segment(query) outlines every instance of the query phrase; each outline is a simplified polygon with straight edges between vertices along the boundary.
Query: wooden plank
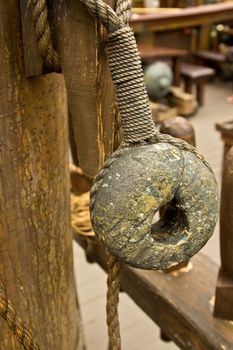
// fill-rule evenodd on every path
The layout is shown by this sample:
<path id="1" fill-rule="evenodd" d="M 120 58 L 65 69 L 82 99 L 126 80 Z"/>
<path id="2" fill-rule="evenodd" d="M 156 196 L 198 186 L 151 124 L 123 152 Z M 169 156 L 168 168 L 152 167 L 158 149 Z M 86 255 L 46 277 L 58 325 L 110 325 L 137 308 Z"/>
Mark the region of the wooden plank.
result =
<path id="1" fill-rule="evenodd" d="M 0 251 L 0 279 L 6 287 L 6 291 L 14 306 L 32 330 L 33 335 L 42 349 L 76 349 L 79 339 L 79 317 L 73 273 L 72 252 L 72 242 L 70 232 L 70 218 L 69 214 L 70 194 L 68 163 L 67 111 L 65 85 L 62 75 L 50 74 L 35 78 L 27 79 L 24 72 L 19 9 L 18 0 L 0 1 L 0 65 L 1 69 L 0 90 Z M 1 317 L 0 322 L 0 349 L 9 350 L 22 349 L 16 343 Z"/>
<path id="2" fill-rule="evenodd" d="M 72 121 L 74 140 L 73 144 L 76 148 L 79 165 L 87 176 L 92 177 L 96 174 L 97 170 L 102 166 L 105 158 L 112 153 L 113 147 L 113 141 L 115 113 L 114 94 L 113 84 L 110 76 L 105 49 L 107 34 L 106 30 L 96 21 L 90 16 L 85 8 L 79 1 L 75 0 L 67 1 L 63 0 L 58 2 L 53 2 L 54 7 L 51 11 L 51 17 L 54 37 L 56 46 L 60 57 L 62 70 L 65 78 L 67 90 L 69 110 Z"/>
<path id="3" fill-rule="evenodd" d="M 181 349 L 190 350 L 233 350 L 233 322 L 225 321 L 213 317 L 212 313 L 216 280 L 217 279 L 218 267 L 212 260 L 200 253 L 192 259 L 192 265 L 185 269 L 167 274 L 161 272 L 140 270 L 134 269 L 122 264 L 121 275 L 121 287 L 152 320 L 157 323 L 170 339 L 172 339 Z M 106 259 L 104 251 L 101 245 L 96 241 L 93 245 L 92 249 L 89 249 L 89 256 L 106 270 Z M 85 247 L 85 239 L 76 236 L 76 239 L 81 246 Z"/>
<path id="4" fill-rule="evenodd" d="M 220 240 L 221 262 L 216 290 L 215 315 L 226 319 L 233 320 L 233 257 L 232 253 L 233 247 L 233 144 L 233 125 L 231 121 L 220 124 L 217 124 L 217 128 L 221 133 L 222 138 L 225 144 L 224 149 L 221 194 L 220 217 Z"/>

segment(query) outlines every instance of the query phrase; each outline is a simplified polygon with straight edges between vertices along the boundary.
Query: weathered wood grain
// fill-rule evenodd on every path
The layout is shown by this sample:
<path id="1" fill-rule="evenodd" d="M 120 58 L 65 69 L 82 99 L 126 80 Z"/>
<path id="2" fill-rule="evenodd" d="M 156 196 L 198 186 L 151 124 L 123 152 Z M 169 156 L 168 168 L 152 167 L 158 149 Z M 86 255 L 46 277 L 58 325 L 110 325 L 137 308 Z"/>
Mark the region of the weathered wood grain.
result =
<path id="1" fill-rule="evenodd" d="M 78 327 L 79 319 L 73 275 L 72 256 L 72 243 L 70 231 L 69 202 L 67 115 L 65 87 L 62 75 L 52 74 L 37 78 L 26 79 L 24 72 L 18 0 L 0 1 L 0 64 L 1 68 L 0 91 L 0 247 L 0 278 L 6 287 L 7 294 L 15 307 L 30 326 L 35 337 L 42 349 L 75 349 L 79 340 Z M 0 320 L 0 348 L 6 350 L 22 349 L 15 342 L 3 320 Z"/>
<path id="2" fill-rule="evenodd" d="M 216 299 L 214 312 L 217 317 L 233 320 L 233 253 L 232 255 L 233 247 L 233 122 L 229 121 L 221 124 L 217 124 L 217 128 L 221 133 L 222 138 L 224 142 L 224 154 L 223 159 L 222 180 L 221 195 L 220 218 L 220 242 L 221 262 L 216 289 Z"/>
<path id="3" fill-rule="evenodd" d="M 96 21 L 89 15 L 84 7 L 79 1 L 73 0 L 67 1 L 63 0 L 58 3 L 54 2 L 53 13 L 53 32 L 57 49 L 60 57 L 62 70 L 65 78 L 67 91 L 70 116 L 72 121 L 74 140 L 79 165 L 87 176 L 93 177 L 97 171 L 103 165 L 104 159 L 113 151 L 115 109 L 114 104 L 114 91 L 108 67 L 105 49 L 107 34 L 105 30 L 98 21 Z"/>
<path id="4" fill-rule="evenodd" d="M 115 109 L 113 84 L 110 76 L 105 49 L 107 37 L 107 33 L 100 23 L 91 17 L 81 3 L 75 0 L 70 1 L 64 0 L 59 1 L 53 1 L 48 4 L 50 14 L 49 19 L 53 34 L 54 44 L 59 54 L 63 73 L 65 78 L 68 98 L 70 126 L 70 136 L 72 156 L 75 164 L 80 166 L 87 176 L 93 177 L 102 165 L 106 157 L 112 153 L 114 140 Z M 25 72 L 27 76 L 38 76 L 44 73 L 43 65 L 38 52 L 36 39 L 32 21 L 31 5 L 25 0 L 20 0 L 24 55 Z M 108 3 L 114 7 L 114 0 L 109 0 Z"/>

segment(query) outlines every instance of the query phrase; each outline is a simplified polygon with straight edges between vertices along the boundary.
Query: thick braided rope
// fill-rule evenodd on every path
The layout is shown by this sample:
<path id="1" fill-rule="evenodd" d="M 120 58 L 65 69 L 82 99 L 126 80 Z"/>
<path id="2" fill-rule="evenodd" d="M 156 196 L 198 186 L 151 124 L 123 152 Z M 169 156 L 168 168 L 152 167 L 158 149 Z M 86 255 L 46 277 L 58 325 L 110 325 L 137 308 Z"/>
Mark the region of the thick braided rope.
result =
<path id="1" fill-rule="evenodd" d="M 120 285 L 120 264 L 114 256 L 110 255 L 107 262 L 108 270 L 107 287 L 108 285 L 107 296 L 107 302 L 106 306 L 107 320 L 109 339 L 109 350 L 121 350 L 121 345 L 120 328 L 118 314 L 119 295 Z"/>
<path id="2" fill-rule="evenodd" d="M 108 270 L 107 287 L 108 285 L 107 294 L 107 302 L 106 307 L 107 321 L 109 340 L 109 350 L 120 350 L 121 348 L 120 325 L 119 323 L 118 312 L 119 295 L 120 285 L 119 275 L 120 271 L 120 266 L 115 256 L 110 255 L 108 259 Z M 110 158 L 104 163 L 104 167 L 99 171 L 95 179 L 95 183 L 92 187 L 90 195 L 90 214 L 94 206 L 96 194 L 105 174 L 105 170 L 110 167 L 113 163 L 123 152 L 125 148 L 118 148 L 118 150 L 114 152 Z"/>
<path id="3" fill-rule="evenodd" d="M 108 38 L 108 51 L 109 65 L 113 81 L 116 87 L 118 106 L 122 122 L 124 134 L 124 140 L 127 142 L 135 142 L 147 139 L 155 135 L 156 131 L 154 123 L 152 118 L 149 104 L 149 100 L 147 95 L 141 63 L 133 32 L 129 27 L 124 27 L 110 34 Z"/>
<path id="4" fill-rule="evenodd" d="M 80 0 L 80 1 L 86 8 L 91 15 L 100 19 L 103 25 L 111 32 L 112 32 L 124 26 L 124 21 L 120 18 L 119 18 L 114 10 L 108 5 L 101 0 Z"/>
<path id="5" fill-rule="evenodd" d="M 9 300 L 7 296 L 4 288 L 1 282 L 0 283 L 0 313 L 1 317 L 5 320 L 8 325 L 9 328 L 17 339 L 17 340 L 22 346 L 25 350 L 39 350 L 39 346 L 35 343 L 31 334 L 31 333 L 25 325 L 21 318 L 19 316 L 15 311 L 10 300 Z"/>
<path id="6" fill-rule="evenodd" d="M 55 71 L 59 73 L 61 69 L 58 55 L 53 46 L 50 27 L 48 21 L 48 11 L 47 7 L 46 0 L 30 0 L 32 7 L 32 16 L 34 24 L 36 37 L 37 39 L 39 52 L 41 57 L 43 60 L 46 67 Z"/>
<path id="7" fill-rule="evenodd" d="M 127 25 L 129 22 L 131 15 L 131 11 L 132 1 L 130 0 L 117 0 L 116 7 L 116 15 Z"/>
<path id="8" fill-rule="evenodd" d="M 109 350 L 120 350 L 121 348 L 120 326 L 118 314 L 119 295 L 120 287 L 120 282 L 119 278 L 120 274 L 120 265 L 118 261 L 114 256 L 110 255 L 107 264 L 108 268 L 107 289 L 107 302 L 106 307 L 107 321 L 109 340 Z M 118 0 L 116 7 L 116 13 L 118 17 L 126 24 L 129 22 L 131 14 L 131 1 L 123 0 Z M 116 118 L 118 122 L 117 129 L 116 143 L 118 147 L 121 141 L 121 135 L 120 116 L 117 110 L 117 114 Z"/>

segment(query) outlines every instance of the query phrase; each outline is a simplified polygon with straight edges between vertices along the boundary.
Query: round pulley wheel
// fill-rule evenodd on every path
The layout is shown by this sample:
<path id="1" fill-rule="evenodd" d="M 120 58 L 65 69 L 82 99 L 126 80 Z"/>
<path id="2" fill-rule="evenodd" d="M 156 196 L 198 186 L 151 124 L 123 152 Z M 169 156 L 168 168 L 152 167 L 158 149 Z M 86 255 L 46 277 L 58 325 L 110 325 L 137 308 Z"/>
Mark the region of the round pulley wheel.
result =
<path id="1" fill-rule="evenodd" d="M 218 196 L 216 180 L 213 174 L 205 164 L 191 152 L 181 150 L 175 146 L 167 143 L 158 143 L 150 145 L 126 149 L 105 171 L 103 178 L 95 195 L 95 201 L 92 210 L 92 224 L 96 235 L 104 244 L 110 252 L 121 260 L 134 267 L 146 269 L 166 269 L 188 259 L 203 247 L 212 234 L 216 223 L 218 210 Z M 166 208 L 158 221 L 153 223 L 156 212 L 166 204 Z"/>

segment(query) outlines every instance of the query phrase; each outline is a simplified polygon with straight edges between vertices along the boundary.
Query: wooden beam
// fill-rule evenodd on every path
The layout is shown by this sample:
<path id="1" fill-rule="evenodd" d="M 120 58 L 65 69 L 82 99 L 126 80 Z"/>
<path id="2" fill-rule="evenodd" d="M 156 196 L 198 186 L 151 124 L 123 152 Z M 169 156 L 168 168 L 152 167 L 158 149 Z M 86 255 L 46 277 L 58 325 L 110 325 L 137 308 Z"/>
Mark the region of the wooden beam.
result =
<path id="1" fill-rule="evenodd" d="M 233 326 L 232 322 L 225 321 L 214 318 L 212 314 L 214 299 L 215 287 L 218 271 L 218 267 L 212 260 L 200 253 L 192 259 L 188 267 L 182 270 L 173 272 L 166 274 L 156 271 L 150 271 L 134 269 L 122 264 L 121 273 L 121 287 L 135 302 L 154 322 L 158 324 L 168 337 L 176 343 L 181 349 L 188 350 L 233 350 Z M 106 255 L 102 246 L 96 241 L 92 241 L 92 249 L 90 249 L 91 244 L 88 245 L 88 259 L 95 261 L 106 271 Z M 87 244 L 85 238 L 75 236 L 76 241 L 84 248 Z"/>
<path id="2" fill-rule="evenodd" d="M 216 125 L 217 130 L 220 131 L 222 139 L 224 142 L 224 152 L 223 161 L 221 194 L 220 217 L 220 240 L 221 262 L 216 290 L 216 299 L 214 312 L 216 316 L 230 320 L 233 320 L 233 253 L 232 255 L 233 247 L 233 122 L 229 121 Z"/>
<path id="3" fill-rule="evenodd" d="M 100 23 L 93 18 L 79 1 L 75 0 L 66 1 L 62 0 L 58 2 L 54 1 L 51 11 L 51 23 L 55 46 L 57 49 L 61 62 L 62 71 L 65 77 L 68 99 L 68 105 L 73 131 L 73 144 L 75 148 L 79 165 L 85 174 L 89 177 L 93 177 L 102 165 L 106 157 L 112 153 L 113 149 L 115 117 L 115 105 L 113 84 L 110 76 L 105 49 L 107 37 L 107 32 Z"/>

